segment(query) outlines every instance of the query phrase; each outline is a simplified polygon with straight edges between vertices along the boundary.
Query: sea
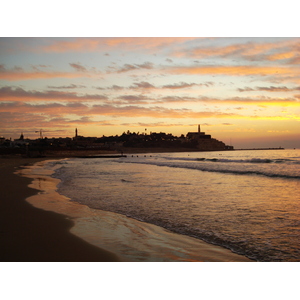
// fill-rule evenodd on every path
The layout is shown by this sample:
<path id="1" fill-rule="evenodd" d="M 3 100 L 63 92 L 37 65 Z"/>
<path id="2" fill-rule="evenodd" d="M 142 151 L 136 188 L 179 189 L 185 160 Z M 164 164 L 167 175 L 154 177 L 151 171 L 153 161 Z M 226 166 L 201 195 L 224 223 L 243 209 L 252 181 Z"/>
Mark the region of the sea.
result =
<path id="1" fill-rule="evenodd" d="M 50 176 L 55 182 L 55 192 L 62 196 L 64 202 L 77 203 L 92 210 L 94 218 L 86 215 L 81 218 L 81 224 L 88 223 L 94 226 L 92 235 L 94 239 L 103 239 L 99 217 L 94 216 L 96 211 L 102 212 L 101 221 L 110 222 L 114 215 L 145 224 L 142 231 L 147 231 L 147 224 L 154 225 L 167 231 L 224 248 L 255 261 L 266 262 L 291 262 L 300 261 L 300 151 L 296 149 L 283 149 L 279 150 L 245 150 L 210 152 L 141 153 L 129 154 L 125 157 L 107 158 L 74 158 L 45 161 L 30 172 Z M 128 238 L 126 231 L 132 224 L 125 230 L 122 226 L 121 234 L 117 224 L 111 224 L 112 230 L 124 239 Z M 134 233 L 142 238 L 142 232 L 131 228 Z M 152 231 L 148 234 L 159 235 L 159 232 Z"/>

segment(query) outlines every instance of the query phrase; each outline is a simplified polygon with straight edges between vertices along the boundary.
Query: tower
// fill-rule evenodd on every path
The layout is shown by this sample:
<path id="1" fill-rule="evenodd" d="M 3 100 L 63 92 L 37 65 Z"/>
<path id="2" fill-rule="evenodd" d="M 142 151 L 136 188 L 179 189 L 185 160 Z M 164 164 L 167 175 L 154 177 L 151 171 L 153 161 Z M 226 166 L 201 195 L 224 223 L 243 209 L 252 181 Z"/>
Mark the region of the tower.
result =
<path id="1" fill-rule="evenodd" d="M 198 133 L 200 133 L 200 123 L 198 126 Z"/>
<path id="2" fill-rule="evenodd" d="M 75 138 L 79 137 L 78 136 L 78 131 L 76 127 L 75 132 Z"/>

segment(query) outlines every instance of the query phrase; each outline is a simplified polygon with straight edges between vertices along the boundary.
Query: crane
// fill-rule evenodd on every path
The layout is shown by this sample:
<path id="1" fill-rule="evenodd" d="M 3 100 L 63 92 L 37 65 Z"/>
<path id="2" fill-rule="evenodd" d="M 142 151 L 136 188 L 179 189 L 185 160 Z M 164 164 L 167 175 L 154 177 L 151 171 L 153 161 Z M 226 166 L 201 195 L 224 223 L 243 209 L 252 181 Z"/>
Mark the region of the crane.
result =
<path id="1" fill-rule="evenodd" d="M 39 133 L 38 132 L 40 133 L 40 138 L 43 139 L 43 135 L 42 134 L 43 130 L 41 128 L 39 131 L 35 131 L 35 133 Z"/>

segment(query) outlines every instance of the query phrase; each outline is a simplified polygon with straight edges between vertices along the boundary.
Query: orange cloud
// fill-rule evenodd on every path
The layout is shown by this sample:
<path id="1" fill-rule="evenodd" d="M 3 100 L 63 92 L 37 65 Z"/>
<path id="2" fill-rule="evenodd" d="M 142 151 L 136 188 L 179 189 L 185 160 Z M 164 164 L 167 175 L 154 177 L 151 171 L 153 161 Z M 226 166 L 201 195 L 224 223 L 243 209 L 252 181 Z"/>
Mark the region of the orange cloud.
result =
<path id="1" fill-rule="evenodd" d="M 259 76 L 274 75 L 300 75 L 300 71 L 299 68 L 288 67 L 258 66 L 249 66 L 246 65 L 242 66 L 204 66 L 176 67 L 172 67 L 164 71 L 174 74 L 192 74 L 190 75 L 199 74 L 205 74 L 203 75 L 210 74 L 220 75 L 239 76 L 246 76 L 255 75 Z"/>
<path id="2" fill-rule="evenodd" d="M 166 118 L 213 118 L 211 117 L 220 118 L 224 118 L 228 117 L 229 118 L 239 116 L 235 114 L 230 113 L 199 111 L 201 112 L 194 111 L 187 109 L 172 109 L 161 107 L 155 106 L 157 107 L 148 107 L 148 108 L 137 106 L 125 106 L 119 107 L 121 106 L 103 105 L 93 105 L 90 111 L 91 114 L 102 115 L 108 115 L 114 117 L 118 117 L 122 116 L 127 117 L 143 117 Z"/>
<path id="3" fill-rule="evenodd" d="M 218 118 L 239 116 L 231 113 L 200 111 L 194 111 L 187 109 L 171 109 L 159 106 L 151 107 L 145 107 L 134 105 L 121 106 L 105 104 L 101 105 L 94 105 L 90 106 L 80 103 L 68 103 L 64 104 L 58 103 L 36 104 L 30 104 L 16 101 L 14 102 L 0 102 L 0 111 L 4 113 L 5 112 L 9 115 L 13 113 L 20 113 L 28 114 L 28 113 L 48 115 L 49 116 L 56 116 L 68 114 L 72 114 L 80 116 L 95 115 L 93 116 L 130 117 L 143 117 L 166 118 L 209 118 L 214 117 Z"/>
<path id="4" fill-rule="evenodd" d="M 42 51 L 49 52 L 61 52 L 59 53 L 66 52 L 87 52 L 96 51 L 99 47 L 100 42 L 101 44 L 101 40 L 94 38 L 75 38 L 77 39 L 66 40 L 60 41 L 62 40 L 49 39 L 50 43 L 50 45 L 44 46 L 40 48 Z"/>
<path id="5" fill-rule="evenodd" d="M 240 43 L 227 46 L 215 47 L 217 46 L 203 47 L 196 47 L 191 50 L 189 49 L 183 49 L 178 51 L 174 51 L 173 55 L 180 57 L 204 58 L 217 56 L 222 57 L 242 57 L 246 59 L 253 60 L 278 60 L 287 59 L 291 58 L 295 56 L 299 53 L 299 49 L 296 48 L 299 44 L 299 39 L 289 39 L 271 43 L 265 42 L 256 42 Z M 274 53 L 274 51 L 279 51 L 279 53 Z M 223 38 L 218 39 L 222 40 Z"/>
<path id="6" fill-rule="evenodd" d="M 106 44 L 110 46 L 119 47 L 120 45 L 124 46 L 129 46 L 130 48 L 140 46 L 138 47 L 145 48 L 156 48 L 168 46 L 168 45 L 176 43 L 182 43 L 186 41 L 195 40 L 200 38 L 192 37 L 137 37 L 122 37 L 120 38 L 111 38 L 106 40 Z"/>
<path id="7" fill-rule="evenodd" d="M 289 59 L 294 58 L 297 54 L 297 52 L 289 51 L 285 52 L 277 53 L 276 54 L 270 55 L 267 57 L 267 59 L 272 61 L 277 60 Z"/>
<path id="8" fill-rule="evenodd" d="M 235 98 L 219 99 L 202 97 L 204 98 L 200 99 L 199 100 L 199 101 L 211 103 L 224 104 L 228 104 L 249 105 L 258 105 L 279 106 L 289 106 L 287 105 L 296 106 L 300 106 L 300 101 L 294 98 L 265 98 L 263 97 L 259 99 L 249 98 L 233 97 Z"/>
<path id="9" fill-rule="evenodd" d="M 86 52 L 107 51 L 114 48 L 121 48 L 119 47 L 130 49 L 142 49 L 157 48 L 166 46 L 175 43 L 180 43 L 191 40 L 197 39 L 198 38 L 180 37 L 113 37 L 111 38 L 78 38 L 67 40 L 62 41 L 54 39 L 50 45 L 44 46 L 40 50 L 47 52 Z M 51 39 L 48 40 L 51 42 Z"/>

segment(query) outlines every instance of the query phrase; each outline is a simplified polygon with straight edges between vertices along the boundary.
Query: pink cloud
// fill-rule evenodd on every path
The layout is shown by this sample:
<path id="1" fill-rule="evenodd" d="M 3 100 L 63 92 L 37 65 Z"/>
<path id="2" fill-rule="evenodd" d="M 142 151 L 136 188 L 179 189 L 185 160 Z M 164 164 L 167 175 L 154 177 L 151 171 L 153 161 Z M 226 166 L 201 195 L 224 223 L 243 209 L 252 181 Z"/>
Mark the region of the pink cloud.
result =
<path id="1" fill-rule="evenodd" d="M 171 67 L 164 71 L 173 74 L 208 74 L 217 75 L 240 76 L 247 76 L 254 75 L 258 76 L 277 75 L 288 75 L 299 76 L 300 72 L 299 68 L 290 67 L 262 66 L 252 66 L 246 65 L 234 66 L 230 66 L 188 66 L 187 67 L 183 66 Z"/>

